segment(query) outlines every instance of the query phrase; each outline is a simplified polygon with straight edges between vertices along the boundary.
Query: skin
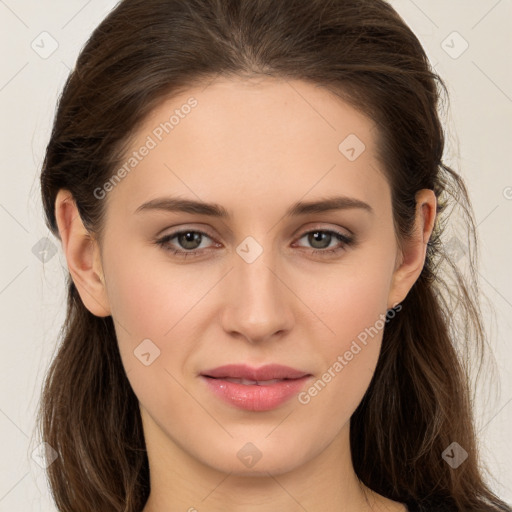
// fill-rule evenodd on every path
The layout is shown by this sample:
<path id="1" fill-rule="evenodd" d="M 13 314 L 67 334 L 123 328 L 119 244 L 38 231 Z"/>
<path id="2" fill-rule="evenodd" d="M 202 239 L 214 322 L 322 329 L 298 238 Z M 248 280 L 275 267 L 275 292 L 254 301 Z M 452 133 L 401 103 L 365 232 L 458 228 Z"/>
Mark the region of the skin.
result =
<path id="1" fill-rule="evenodd" d="M 104 232 L 100 241 L 84 229 L 69 191 L 60 190 L 56 202 L 58 225 L 69 268 L 85 306 L 96 316 L 112 315 L 126 374 L 139 400 L 151 472 L 151 494 L 143 512 L 179 511 L 244 512 L 281 510 L 285 512 L 404 511 L 405 507 L 365 488 L 356 477 L 350 457 L 349 420 L 370 383 L 380 352 L 382 328 L 307 405 L 294 398 L 272 411 L 245 412 L 218 400 L 198 378 L 200 371 L 233 362 L 258 366 L 274 362 L 298 368 L 319 379 L 365 328 L 375 327 L 380 315 L 403 300 L 421 272 L 435 217 L 436 199 L 432 190 L 418 191 L 414 236 L 399 248 L 393 226 L 390 188 L 376 157 L 376 127 L 372 121 L 324 89 L 307 83 L 266 80 L 218 79 L 207 87 L 197 87 L 164 102 L 139 127 L 126 156 L 141 146 L 156 126 L 193 96 L 199 103 L 107 196 Z M 153 210 L 136 211 L 144 202 L 169 195 L 220 204 L 233 216 L 222 220 L 201 214 Z M 286 218 L 285 211 L 298 201 L 320 201 L 334 195 L 343 195 L 369 203 L 373 212 L 357 207 Z M 207 231 L 194 257 L 180 258 L 157 244 L 154 240 L 182 229 Z M 306 234 L 317 229 L 355 235 L 356 244 L 342 247 L 336 238 L 317 242 Z M 356 134 L 367 148 L 352 162 L 337 147 L 349 134 Z M 143 339 L 149 339 L 160 349 L 160 355 L 147 367 L 133 354 Z M 255 239 L 264 252 L 250 264 L 235 251 L 248 235 Z M 262 458 L 249 468 L 236 455 L 249 441 L 256 447 Z M 175 238 L 167 245 L 186 252 L 182 239 Z M 341 247 L 341 251 L 325 256 L 311 251 Z"/>

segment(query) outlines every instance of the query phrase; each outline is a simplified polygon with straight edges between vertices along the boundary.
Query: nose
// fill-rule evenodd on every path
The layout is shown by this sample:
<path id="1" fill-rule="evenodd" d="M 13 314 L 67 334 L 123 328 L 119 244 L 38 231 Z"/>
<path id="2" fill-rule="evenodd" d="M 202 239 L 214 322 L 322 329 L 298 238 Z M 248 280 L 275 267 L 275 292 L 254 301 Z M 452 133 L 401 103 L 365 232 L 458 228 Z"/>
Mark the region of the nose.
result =
<path id="1" fill-rule="evenodd" d="M 252 343 L 261 343 L 282 336 L 291 330 L 295 321 L 293 310 L 293 294 L 287 286 L 285 277 L 279 270 L 271 251 L 264 251 L 254 262 L 248 263 L 236 255 L 234 267 L 229 275 L 224 306 L 222 313 L 222 324 L 224 329 L 229 335 L 245 339 Z"/>

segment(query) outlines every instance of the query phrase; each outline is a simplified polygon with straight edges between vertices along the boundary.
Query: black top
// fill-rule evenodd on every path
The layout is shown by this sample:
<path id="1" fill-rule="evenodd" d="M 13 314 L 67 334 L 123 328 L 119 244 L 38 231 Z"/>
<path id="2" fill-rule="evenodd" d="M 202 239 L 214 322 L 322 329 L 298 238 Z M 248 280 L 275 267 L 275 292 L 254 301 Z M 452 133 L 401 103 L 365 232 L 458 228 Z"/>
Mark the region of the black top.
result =
<path id="1" fill-rule="evenodd" d="M 421 507 L 420 509 L 420 505 L 416 503 L 407 503 L 406 506 L 408 512 L 426 512 L 425 509 L 426 508 Z"/>
<path id="2" fill-rule="evenodd" d="M 438 503 L 425 503 L 409 502 L 405 504 L 407 508 L 408 512 L 453 512 L 454 509 L 445 504 L 437 502 Z"/>
<path id="3" fill-rule="evenodd" d="M 426 511 L 428 510 L 423 507 L 421 507 L 417 504 L 408 504 L 410 505 L 406 505 L 407 509 L 408 512 L 428 512 Z M 433 512 L 433 509 L 429 509 Z"/>

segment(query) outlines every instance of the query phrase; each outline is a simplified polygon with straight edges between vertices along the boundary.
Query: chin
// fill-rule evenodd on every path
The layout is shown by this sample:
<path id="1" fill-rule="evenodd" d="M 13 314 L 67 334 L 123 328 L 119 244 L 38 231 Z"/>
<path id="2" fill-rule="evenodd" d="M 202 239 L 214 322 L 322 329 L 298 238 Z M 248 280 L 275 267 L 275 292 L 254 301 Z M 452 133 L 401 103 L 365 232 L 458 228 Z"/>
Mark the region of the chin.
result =
<path id="1" fill-rule="evenodd" d="M 288 445 L 281 443 L 279 439 L 273 442 L 268 439 L 264 442 L 252 441 L 244 440 L 231 441 L 229 446 L 219 447 L 215 450 L 210 450 L 207 457 L 201 456 L 202 462 L 218 471 L 238 476 L 249 476 L 262 477 L 287 473 L 299 467 L 314 456 L 306 451 L 298 451 L 297 446 L 304 448 L 304 443 L 294 442 L 290 439 Z"/>

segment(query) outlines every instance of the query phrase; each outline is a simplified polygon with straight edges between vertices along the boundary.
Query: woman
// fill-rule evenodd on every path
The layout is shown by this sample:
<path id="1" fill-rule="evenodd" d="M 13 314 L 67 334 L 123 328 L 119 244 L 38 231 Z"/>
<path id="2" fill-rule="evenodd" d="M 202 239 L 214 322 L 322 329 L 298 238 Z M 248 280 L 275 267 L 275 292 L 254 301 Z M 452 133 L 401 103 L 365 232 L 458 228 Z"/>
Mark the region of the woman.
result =
<path id="1" fill-rule="evenodd" d="M 482 349 L 483 332 L 471 282 L 465 281 L 442 247 L 446 207 L 458 196 L 472 227 L 469 200 L 461 178 L 442 162 L 444 139 L 437 108 L 443 82 L 432 70 L 417 38 L 387 2 L 378 0 L 122 0 L 96 30 L 81 53 L 61 97 L 40 180 L 48 226 L 62 242 L 70 273 L 68 307 L 61 348 L 47 376 L 40 412 L 43 438 L 59 455 L 47 470 L 56 504 L 63 511 L 383 511 L 473 511 L 510 510 L 483 482 L 477 455 L 466 366 L 455 348 L 459 333 Z M 451 321 L 453 297 L 460 306 Z"/>

